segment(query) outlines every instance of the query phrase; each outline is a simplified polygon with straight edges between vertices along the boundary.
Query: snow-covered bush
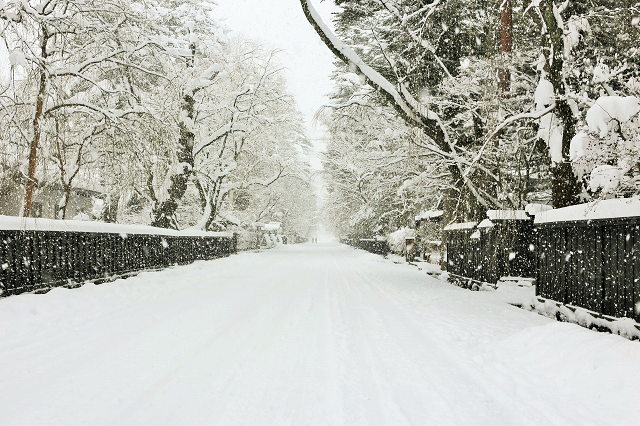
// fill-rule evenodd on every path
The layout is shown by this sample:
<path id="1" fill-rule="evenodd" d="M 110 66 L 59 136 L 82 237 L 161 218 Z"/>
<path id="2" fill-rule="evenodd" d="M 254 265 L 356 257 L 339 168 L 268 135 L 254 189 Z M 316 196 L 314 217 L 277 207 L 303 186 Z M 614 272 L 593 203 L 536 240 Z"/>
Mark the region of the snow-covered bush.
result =
<path id="1" fill-rule="evenodd" d="M 580 178 L 584 179 L 591 194 L 600 198 L 605 198 L 618 195 L 632 195 L 640 192 L 640 100 L 634 96 L 602 96 L 587 110 L 585 129 L 577 134 L 571 141 L 571 158 L 574 165 L 574 169 Z"/>
<path id="2" fill-rule="evenodd" d="M 398 230 L 387 235 L 387 241 L 392 252 L 399 254 L 404 254 L 406 247 L 406 241 L 408 238 L 415 239 L 415 230 L 405 227 Z"/>

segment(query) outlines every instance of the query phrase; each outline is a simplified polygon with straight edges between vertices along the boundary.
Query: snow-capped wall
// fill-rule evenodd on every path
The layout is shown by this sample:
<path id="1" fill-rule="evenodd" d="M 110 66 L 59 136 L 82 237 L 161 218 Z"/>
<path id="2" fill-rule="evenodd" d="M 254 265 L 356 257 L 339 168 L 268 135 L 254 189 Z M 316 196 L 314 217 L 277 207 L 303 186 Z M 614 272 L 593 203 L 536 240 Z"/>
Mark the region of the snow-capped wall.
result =
<path id="1" fill-rule="evenodd" d="M 44 218 L 29 218 L 0 215 L 0 230 L 48 231 L 69 232 L 81 232 L 102 233 L 160 235 L 175 236 L 203 236 L 212 237 L 217 236 L 228 237 L 232 237 L 232 233 L 218 232 L 207 232 L 189 229 L 180 231 L 141 225 L 130 225 L 88 221 L 66 220 L 56 220 Z"/>
<path id="2" fill-rule="evenodd" d="M 583 204 L 541 212 L 536 215 L 535 224 L 555 222 L 580 221 L 602 219 L 608 219 L 630 217 L 640 217 L 640 197 L 632 197 L 634 198 L 616 199 L 612 199 Z"/>

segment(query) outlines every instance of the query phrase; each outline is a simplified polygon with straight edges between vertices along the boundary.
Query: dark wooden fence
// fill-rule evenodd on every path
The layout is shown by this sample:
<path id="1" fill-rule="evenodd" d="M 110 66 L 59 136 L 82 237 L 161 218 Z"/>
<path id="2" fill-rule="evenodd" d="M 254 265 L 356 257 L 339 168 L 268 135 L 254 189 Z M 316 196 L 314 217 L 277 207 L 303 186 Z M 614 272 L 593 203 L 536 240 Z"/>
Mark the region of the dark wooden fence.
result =
<path id="1" fill-rule="evenodd" d="M 479 240 L 470 237 L 476 232 L 475 227 L 475 223 L 467 224 L 455 224 L 461 226 L 445 227 L 446 254 L 447 258 L 446 265 L 447 272 L 459 276 L 481 281 L 480 278 L 481 265 Z"/>
<path id="2" fill-rule="evenodd" d="M 509 276 L 535 278 L 537 271 L 537 237 L 532 219 L 526 220 L 499 220 L 493 219 L 494 226 L 480 229 L 480 237 L 479 241 L 480 259 L 483 263 L 479 278 L 483 281 L 496 284 L 501 277 Z"/>
<path id="3" fill-rule="evenodd" d="M 536 291 L 538 295 L 555 301 L 588 309 L 595 312 L 616 317 L 630 317 L 640 322 L 640 216 L 620 219 L 584 220 L 580 221 L 540 223 L 536 225 L 539 237 L 540 252 Z"/>
<path id="4" fill-rule="evenodd" d="M 0 230 L 0 297 L 46 289 L 58 286 L 73 285 L 88 280 L 108 279 L 114 276 L 120 276 L 148 269 L 162 268 L 177 264 L 187 264 L 197 260 L 207 260 L 229 255 L 236 252 L 238 238 L 226 236 L 189 236 L 119 233 L 47 231 L 29 230 Z"/>
<path id="5" fill-rule="evenodd" d="M 476 227 L 471 225 L 445 228 L 447 259 L 447 271 L 452 274 L 483 282 L 495 284 L 503 276 L 514 276 L 534 278 L 537 272 L 536 248 L 537 242 L 533 219 L 525 220 L 514 220 L 494 219 L 489 225 L 483 226 L 484 222 Z"/>
<path id="6" fill-rule="evenodd" d="M 537 216 L 535 226 L 532 220 L 492 220 L 492 226 L 468 224 L 453 224 L 445 228 L 447 255 L 447 271 L 456 276 L 481 282 L 496 283 L 502 276 L 515 276 L 536 278 L 536 295 L 564 304 L 584 308 L 600 314 L 616 317 L 628 317 L 640 322 L 640 200 L 620 200 L 604 200 L 593 205 L 582 205 L 544 212 Z M 613 218 L 605 215 L 618 215 L 624 217 Z"/>
<path id="7" fill-rule="evenodd" d="M 376 254 L 386 256 L 391 251 L 387 242 L 383 240 L 371 239 L 348 238 L 344 238 L 340 241 L 343 243 L 351 246 L 357 248 Z"/>

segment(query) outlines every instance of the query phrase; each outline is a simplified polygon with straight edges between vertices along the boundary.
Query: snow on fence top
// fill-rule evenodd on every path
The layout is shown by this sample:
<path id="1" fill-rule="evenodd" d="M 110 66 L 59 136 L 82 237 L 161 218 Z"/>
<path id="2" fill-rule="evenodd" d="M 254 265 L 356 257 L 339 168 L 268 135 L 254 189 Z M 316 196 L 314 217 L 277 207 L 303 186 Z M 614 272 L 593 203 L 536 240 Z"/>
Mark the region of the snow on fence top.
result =
<path id="1" fill-rule="evenodd" d="M 477 225 L 477 228 L 481 228 L 479 229 L 486 228 L 491 228 L 495 226 L 495 224 L 489 219 L 484 219 L 484 220 L 480 222 L 481 223 Z"/>
<path id="2" fill-rule="evenodd" d="M 612 199 L 599 201 L 546 211 L 536 214 L 535 223 L 544 223 L 593 220 L 600 219 L 609 219 L 631 217 L 640 217 L 640 197 L 622 199 Z"/>
<path id="3" fill-rule="evenodd" d="M 531 219 L 524 210 L 488 210 L 487 213 L 488 218 L 492 221 L 499 220 L 529 220 Z"/>
<path id="4" fill-rule="evenodd" d="M 428 219 L 432 219 L 440 217 L 443 215 L 443 210 L 431 210 L 420 213 L 418 216 L 415 217 L 415 221 L 425 220 Z"/>
<path id="5" fill-rule="evenodd" d="M 473 229 L 477 224 L 477 222 L 467 222 L 463 223 L 452 223 L 448 225 L 444 228 L 445 231 Z"/>
<path id="6" fill-rule="evenodd" d="M 542 204 L 536 203 L 532 203 L 534 204 L 529 204 L 525 206 L 525 212 L 529 215 L 534 216 L 539 213 L 545 211 L 547 211 L 553 209 L 553 207 L 549 205 Z"/>
<path id="7" fill-rule="evenodd" d="M 62 220 L 56 220 L 44 218 L 29 218 L 0 215 L 0 230 L 43 231 L 76 232 L 104 233 L 125 234 L 138 234 L 176 236 L 201 236 L 214 237 L 219 236 L 230 237 L 234 234 L 225 232 L 208 232 L 192 229 L 186 229 L 181 231 L 141 225 L 129 225 L 90 221 Z"/>

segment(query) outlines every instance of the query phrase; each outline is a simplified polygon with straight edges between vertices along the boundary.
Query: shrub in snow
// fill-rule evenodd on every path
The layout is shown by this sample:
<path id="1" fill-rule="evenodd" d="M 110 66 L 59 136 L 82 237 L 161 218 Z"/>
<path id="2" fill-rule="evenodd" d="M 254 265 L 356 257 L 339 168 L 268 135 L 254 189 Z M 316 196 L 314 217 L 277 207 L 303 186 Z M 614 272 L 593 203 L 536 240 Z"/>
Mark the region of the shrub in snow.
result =
<path id="1" fill-rule="evenodd" d="M 415 238 L 415 230 L 405 227 L 391 233 L 387 237 L 387 241 L 392 252 L 399 254 L 404 253 L 406 245 L 406 238 Z"/>
<path id="2" fill-rule="evenodd" d="M 635 96 L 601 96 L 587 111 L 585 128 L 572 139 L 570 149 L 570 156 L 575 171 L 579 179 L 584 179 L 591 194 L 603 198 L 613 195 L 629 195 L 638 192 L 638 177 L 633 175 L 640 151 L 640 120 L 637 116 L 640 112 L 640 101 Z"/>
<path id="3" fill-rule="evenodd" d="M 73 216 L 73 220 L 80 221 L 90 221 L 91 219 L 89 215 L 83 212 L 80 213 L 78 213 L 74 218 Z"/>
<path id="4" fill-rule="evenodd" d="M 589 188 L 594 192 L 602 188 L 602 193 L 610 193 L 617 189 L 624 174 L 623 170 L 619 167 L 606 165 L 602 165 L 594 168 L 590 176 Z"/>
<path id="5" fill-rule="evenodd" d="M 633 96 L 622 97 L 618 96 L 602 96 L 596 102 L 587 112 L 586 117 L 587 123 L 591 132 L 599 133 L 600 138 L 604 138 L 607 136 L 615 122 L 624 122 L 629 121 L 632 117 L 640 112 L 640 105 L 637 98 Z"/>

